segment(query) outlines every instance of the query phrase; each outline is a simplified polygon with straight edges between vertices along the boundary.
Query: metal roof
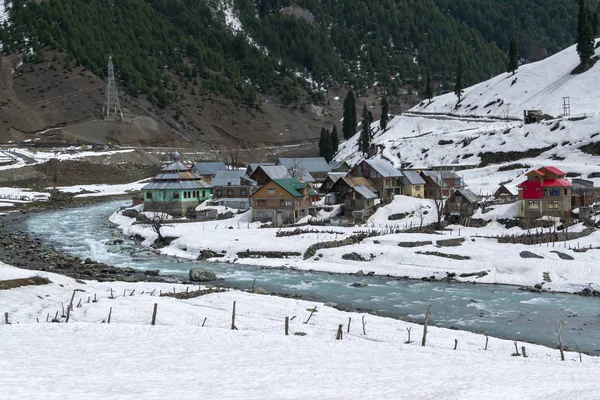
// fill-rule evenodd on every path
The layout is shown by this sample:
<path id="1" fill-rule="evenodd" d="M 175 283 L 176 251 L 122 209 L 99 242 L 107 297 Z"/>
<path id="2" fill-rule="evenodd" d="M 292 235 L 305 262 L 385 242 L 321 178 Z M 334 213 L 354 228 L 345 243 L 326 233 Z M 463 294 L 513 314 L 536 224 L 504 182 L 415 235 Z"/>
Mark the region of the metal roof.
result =
<path id="1" fill-rule="evenodd" d="M 393 166 L 392 164 L 385 160 L 377 159 L 370 160 L 364 160 L 368 165 L 384 177 L 401 177 L 402 173 Z"/>
<path id="2" fill-rule="evenodd" d="M 331 161 L 329 164 L 332 170 L 339 169 L 343 167 L 344 167 L 344 163 L 346 167 L 344 168 L 350 169 L 350 168 L 347 162 L 342 160 L 343 161 L 335 161 L 337 162 Z"/>
<path id="3" fill-rule="evenodd" d="M 402 180 L 404 184 L 417 185 L 423 185 L 426 183 L 424 179 L 415 171 L 403 171 L 402 173 L 403 177 Z"/>
<path id="4" fill-rule="evenodd" d="M 189 171 L 191 168 L 184 165 L 184 164 L 177 160 L 177 161 L 174 162 L 163 168 L 161 171 L 166 172 L 182 172 Z"/>
<path id="5" fill-rule="evenodd" d="M 306 188 L 307 184 L 301 182 L 294 178 L 289 178 L 285 179 L 275 179 L 273 180 L 277 185 L 281 187 L 293 196 L 296 197 L 303 197 L 303 194 L 299 191 Z"/>
<path id="6" fill-rule="evenodd" d="M 219 171 L 215 176 L 211 182 L 211 186 L 215 187 L 220 186 L 242 186 L 243 184 L 242 180 L 247 180 L 249 185 L 253 185 L 257 183 L 248 177 L 244 171 L 236 170 L 231 171 Z"/>
<path id="7" fill-rule="evenodd" d="M 249 172 L 249 176 L 250 175 L 255 172 L 258 167 L 261 166 L 273 166 L 276 164 L 274 163 L 249 163 L 247 171 Z"/>
<path id="8" fill-rule="evenodd" d="M 480 202 L 480 198 L 474 193 L 470 190 L 468 189 L 457 189 L 455 193 L 459 193 L 471 203 L 478 203 Z"/>
<path id="9" fill-rule="evenodd" d="M 194 190 L 208 188 L 209 186 L 205 183 L 201 181 L 154 181 L 141 188 L 141 190 L 171 190 L 186 189 Z"/>
<path id="10" fill-rule="evenodd" d="M 276 165 L 282 165 L 286 167 L 286 169 L 300 168 L 304 169 L 310 173 L 319 172 L 330 172 L 331 168 L 323 157 L 309 157 L 305 158 L 279 158 L 276 163 Z"/>
<path id="11" fill-rule="evenodd" d="M 263 170 L 268 177 L 272 180 L 289 178 L 289 173 L 286 167 L 282 165 L 278 165 L 270 166 L 260 165 L 259 168 Z"/>
<path id="12" fill-rule="evenodd" d="M 356 186 L 352 189 L 354 190 L 366 199 L 372 199 L 377 198 L 377 195 L 367 188 L 368 187 L 362 186 Z"/>
<path id="13" fill-rule="evenodd" d="M 226 165 L 222 162 L 198 162 L 193 164 L 193 168 L 196 173 L 200 175 L 216 175 L 220 171 L 227 171 L 228 169 Z"/>
<path id="14" fill-rule="evenodd" d="M 182 172 L 175 172 L 159 173 L 154 179 L 154 181 L 168 181 L 191 180 L 201 180 L 200 176 L 190 171 L 186 171 Z"/>
<path id="15" fill-rule="evenodd" d="M 307 183 L 313 183 L 316 181 L 315 180 L 309 172 L 304 169 L 300 168 L 297 168 L 292 170 L 288 171 L 289 175 L 292 177 Z"/>
<path id="16" fill-rule="evenodd" d="M 545 166 L 540 169 L 544 169 L 553 173 L 557 175 L 565 175 L 565 172 L 562 171 L 555 167 L 551 166 Z"/>

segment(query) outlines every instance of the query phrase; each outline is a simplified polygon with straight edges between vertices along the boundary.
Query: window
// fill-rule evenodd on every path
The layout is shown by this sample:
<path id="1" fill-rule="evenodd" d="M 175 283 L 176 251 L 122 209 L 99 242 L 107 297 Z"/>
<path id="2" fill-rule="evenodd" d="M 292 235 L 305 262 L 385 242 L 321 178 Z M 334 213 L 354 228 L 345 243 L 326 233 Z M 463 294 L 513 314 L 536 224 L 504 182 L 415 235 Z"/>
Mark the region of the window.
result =
<path id="1" fill-rule="evenodd" d="M 280 206 L 283 207 L 290 207 L 294 204 L 293 203 L 291 199 L 281 199 L 280 202 Z"/>
<path id="2" fill-rule="evenodd" d="M 220 189 L 217 189 L 216 191 L 216 195 L 217 197 L 221 197 L 223 193 L 224 192 Z"/>
<path id="3" fill-rule="evenodd" d="M 528 201 L 528 207 L 534 209 L 538 209 L 539 207 L 539 202 L 537 201 L 530 201 L 532 200 Z"/>
<path id="4" fill-rule="evenodd" d="M 307 198 L 306 197 L 305 202 L 307 206 L 310 205 L 310 200 L 311 199 Z"/>
<path id="5" fill-rule="evenodd" d="M 548 193 L 547 189 L 544 189 L 543 191 L 543 195 L 546 196 L 548 195 Z"/>
<path id="6" fill-rule="evenodd" d="M 415 187 L 414 187 L 416 191 L 420 191 L 421 190 L 421 186 L 419 185 L 415 185 Z"/>
<path id="7" fill-rule="evenodd" d="M 146 195 L 146 199 L 152 199 L 152 192 L 147 192 Z"/>
<path id="8" fill-rule="evenodd" d="M 241 197 L 247 197 L 247 191 L 244 189 L 242 189 L 240 193 L 241 195 Z"/>
<path id="9" fill-rule="evenodd" d="M 274 195 L 275 193 L 275 189 L 268 189 L 267 192 L 269 195 Z"/>
<path id="10" fill-rule="evenodd" d="M 551 209 L 558 209 L 559 203 L 558 201 L 549 201 L 548 204 L 548 208 Z"/>
<path id="11" fill-rule="evenodd" d="M 267 207 L 267 200 L 265 199 L 257 199 L 255 200 L 254 201 L 254 206 L 257 207 Z"/>
<path id="12" fill-rule="evenodd" d="M 229 197 L 233 197 L 234 193 L 233 189 L 228 189 L 227 192 L 227 196 Z"/>
<path id="13" fill-rule="evenodd" d="M 568 195 L 568 190 L 566 187 L 564 190 L 564 194 L 565 196 Z"/>
<path id="14" fill-rule="evenodd" d="M 301 206 L 301 199 L 297 199 L 296 201 L 296 205 L 299 206 Z"/>
<path id="15" fill-rule="evenodd" d="M 180 193 L 178 192 L 173 192 L 173 199 L 175 200 L 180 198 Z"/>
<path id="16" fill-rule="evenodd" d="M 550 188 L 550 196 L 560 196 L 560 189 L 558 188 Z"/>

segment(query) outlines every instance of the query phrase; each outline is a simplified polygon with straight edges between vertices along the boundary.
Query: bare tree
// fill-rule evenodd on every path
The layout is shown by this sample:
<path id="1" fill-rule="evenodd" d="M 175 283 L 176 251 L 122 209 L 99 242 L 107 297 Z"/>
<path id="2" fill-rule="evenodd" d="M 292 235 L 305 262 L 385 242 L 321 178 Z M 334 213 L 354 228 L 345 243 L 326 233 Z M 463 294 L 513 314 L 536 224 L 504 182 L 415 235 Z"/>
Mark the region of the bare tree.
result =
<path id="1" fill-rule="evenodd" d="M 443 194 L 443 188 L 441 183 L 434 189 L 433 198 L 435 206 L 436 211 L 437 219 L 436 229 L 441 230 L 442 228 L 441 222 L 443 218 L 445 210 L 445 200 Z"/>
<path id="2" fill-rule="evenodd" d="M 422 230 L 423 225 L 425 216 L 425 208 L 423 205 L 419 205 L 415 210 L 415 213 L 419 219 L 420 224 L 419 226 L 419 230 Z"/>
<path id="3" fill-rule="evenodd" d="M 558 321 L 555 325 L 557 332 L 558 337 L 559 347 L 561 358 L 562 361 L 565 361 L 564 351 L 563 347 L 562 336 L 562 332 L 564 324 L 564 321 Z"/>
<path id="4" fill-rule="evenodd" d="M 235 149 L 230 147 L 227 147 L 226 149 L 222 151 L 221 156 L 223 162 L 231 169 L 236 169 L 238 165 L 239 153 L 239 149 Z"/>
<path id="5" fill-rule="evenodd" d="M 152 229 L 158 236 L 158 242 L 164 242 L 164 236 L 162 235 L 164 227 L 172 226 L 169 222 L 172 217 L 167 213 L 171 211 L 172 206 L 175 202 L 176 199 L 166 200 L 166 194 L 164 191 L 162 194 L 164 202 L 157 199 L 151 203 L 152 205 L 150 210 L 144 210 L 152 213 L 147 218 L 146 224 L 150 225 Z"/>

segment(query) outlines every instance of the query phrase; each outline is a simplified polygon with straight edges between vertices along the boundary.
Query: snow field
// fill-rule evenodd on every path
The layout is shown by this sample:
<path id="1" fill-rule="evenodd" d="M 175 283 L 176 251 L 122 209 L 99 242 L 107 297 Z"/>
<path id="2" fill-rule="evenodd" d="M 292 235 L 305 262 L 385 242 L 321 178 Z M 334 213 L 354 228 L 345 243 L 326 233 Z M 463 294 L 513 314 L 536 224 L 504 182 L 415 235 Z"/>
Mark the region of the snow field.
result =
<path id="1" fill-rule="evenodd" d="M 512 399 L 567 398 L 594 399 L 596 394 L 595 377 L 600 360 L 585 356 L 580 364 L 576 354 L 567 353 L 567 362 L 559 362 L 559 351 L 527 343 L 528 358 L 512 357 L 513 342 L 490 338 L 488 350 L 484 352 L 485 336 L 429 326 L 427 347 L 420 347 L 421 325 L 366 314 L 366 335 L 362 335 L 361 314 L 342 312 L 319 303 L 232 291 L 212 294 L 186 300 L 147 295 L 149 290 L 160 288 L 183 291 L 187 286 L 158 283 L 76 281 L 57 274 L 22 270 L 0 263 L 0 280 L 38 275 L 47 277 L 54 283 L 0 291 L 0 309 L 9 313 L 12 325 L 0 324 L 0 364 L 3 399 L 37 399 L 41 394 L 50 399 L 88 398 L 93 399 L 156 399 L 189 397 L 190 393 L 209 398 L 377 398 Z M 45 315 L 59 309 L 61 302 L 67 303 L 77 288 L 74 304 L 93 293 L 98 293 L 98 303 L 83 303 L 81 308 L 75 308 L 68 324 L 44 323 Z M 289 316 L 291 333 L 304 332 L 306 336 L 284 335 L 284 319 Z M 230 331 L 232 302 L 236 301 L 236 331 Z M 149 325 L 154 302 L 158 303 L 157 326 Z M 344 339 L 336 342 L 335 337 L 339 323 L 343 325 Z M 113 310 L 111 324 L 101 324 L 111 306 Z M 129 294 L 135 288 L 135 295 L 122 297 L 123 287 Z M 413 343 L 405 344 L 409 327 Z M 319 310 L 304 324 L 314 306 Z M 117 299 L 108 299 L 111 286 Z M 454 339 L 458 339 L 458 348 L 454 352 Z M 348 317 L 351 321 L 348 334 Z"/>

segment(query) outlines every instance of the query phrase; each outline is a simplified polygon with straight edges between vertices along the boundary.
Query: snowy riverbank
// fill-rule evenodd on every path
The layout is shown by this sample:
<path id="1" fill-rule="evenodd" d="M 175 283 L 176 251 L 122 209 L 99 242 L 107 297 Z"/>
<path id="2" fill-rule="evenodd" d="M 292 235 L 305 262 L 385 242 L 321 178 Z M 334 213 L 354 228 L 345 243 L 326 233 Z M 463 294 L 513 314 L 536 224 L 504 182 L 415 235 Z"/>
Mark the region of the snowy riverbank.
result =
<path id="1" fill-rule="evenodd" d="M 514 357 L 514 342 L 490 338 L 487 351 L 484 336 L 466 332 L 430 327 L 426 347 L 420 347 L 422 326 L 367 314 L 364 335 L 361 323 L 362 314 L 342 312 L 318 303 L 231 291 L 184 300 L 156 296 L 159 291 L 185 292 L 188 286 L 145 282 L 140 283 L 80 281 L 51 273 L 39 272 L 34 275 L 48 278 L 52 283 L 39 286 L 27 286 L 0 291 L 0 311 L 9 313 L 10 326 L 0 323 L 2 342 L 0 363 L 3 398 L 12 399 L 38 398 L 43 393 L 46 398 L 159 399 L 181 397 L 193 392 L 211 398 L 441 398 L 450 399 L 563 398 L 594 399 L 596 394 L 594 377 L 600 360 L 584 356 L 581 364 L 577 354 L 566 353 L 567 362 L 560 362 L 558 350 L 526 343 L 528 358 Z M 35 273 L 0 264 L 0 281 L 31 277 Z M 75 306 L 67 324 L 61 316 L 61 306 L 68 304 L 73 293 Z M 45 323 L 46 315 L 58 312 L 61 323 Z M 230 330 L 232 306 L 236 301 L 236 331 Z M 153 304 L 157 303 L 157 326 L 150 326 Z M 284 318 L 291 317 L 289 337 L 284 335 Z M 340 323 L 344 333 L 343 341 L 334 340 Z M 406 344 L 407 328 L 411 329 L 413 343 Z M 111 324 L 102 323 L 112 306 Z M 305 325 L 313 306 L 318 310 Z M 62 382 L 48 390 L 49 382 Z M 109 299 L 111 288 L 116 298 Z M 95 295 L 98 301 L 86 302 Z"/>
<path id="2" fill-rule="evenodd" d="M 365 238 L 362 242 L 341 247 L 320 249 L 312 256 L 304 260 L 304 255 L 310 246 L 318 243 L 343 240 L 361 232 L 388 232 L 394 221 L 384 224 L 390 211 L 384 207 L 377 212 L 366 226 L 348 228 L 340 227 L 305 226 L 298 228 L 260 228 L 260 224 L 250 222 L 251 214 L 247 212 L 226 220 L 174 224 L 163 228 L 163 235 L 178 238 L 159 251 L 163 254 L 195 260 L 202 250 L 210 250 L 221 255 L 213 261 L 272 267 L 282 267 L 350 274 L 360 272 L 418 279 L 425 278 L 442 279 L 453 273 L 457 280 L 465 282 L 492 283 L 532 286 L 541 285 L 545 291 L 578 292 L 587 287 L 593 290 L 600 290 L 600 270 L 597 266 L 598 250 L 594 249 L 584 252 L 577 252 L 569 248 L 596 246 L 600 239 L 598 232 L 571 242 L 539 245 L 501 244 L 491 237 L 506 234 L 521 234 L 527 232 L 517 227 L 507 229 L 493 219 L 485 228 L 468 228 L 453 225 L 444 234 L 394 233 Z M 149 246 L 157 237 L 149 225 L 134 224 L 134 219 L 115 212 L 110 219 L 127 235 L 138 235 L 145 239 L 143 244 Z M 283 258 L 249 258 L 243 254 L 248 250 L 255 252 L 286 252 L 300 254 Z M 510 211 L 510 205 L 491 212 L 489 218 L 500 218 Z M 447 239 L 465 240 L 456 246 L 439 246 L 438 241 Z M 417 247 L 400 247 L 403 242 L 424 242 Z M 406 218 L 405 223 L 419 224 L 414 215 Z M 533 253 L 537 258 L 525 258 L 525 252 Z M 281 233 L 301 229 L 290 236 Z M 571 228 L 571 232 L 581 230 L 579 225 Z M 429 223 L 432 217 L 430 213 L 424 223 Z"/>

